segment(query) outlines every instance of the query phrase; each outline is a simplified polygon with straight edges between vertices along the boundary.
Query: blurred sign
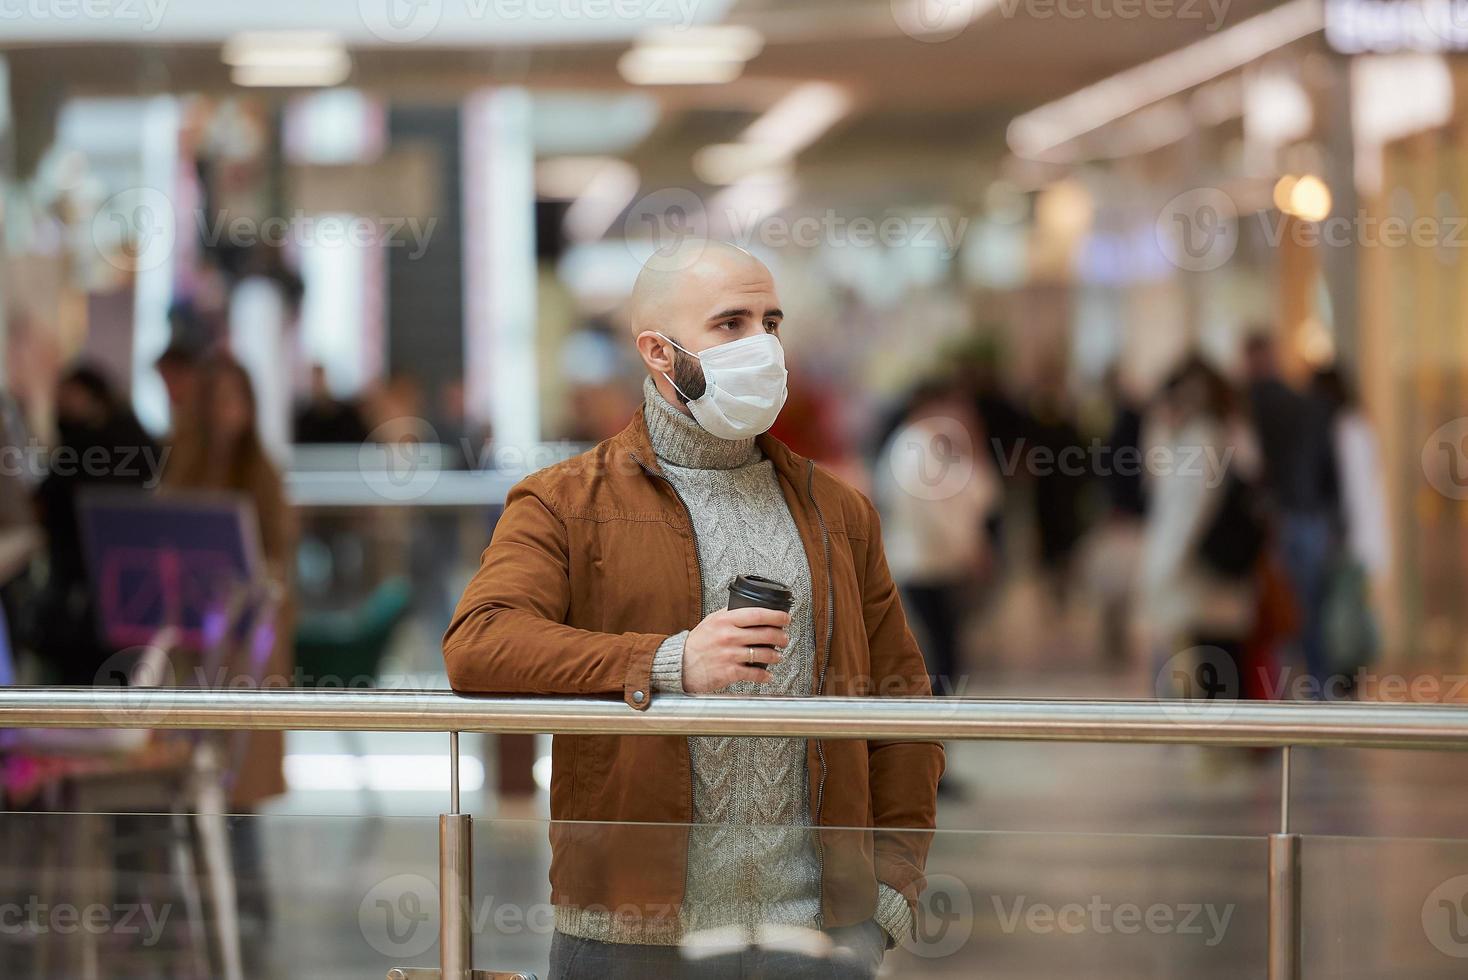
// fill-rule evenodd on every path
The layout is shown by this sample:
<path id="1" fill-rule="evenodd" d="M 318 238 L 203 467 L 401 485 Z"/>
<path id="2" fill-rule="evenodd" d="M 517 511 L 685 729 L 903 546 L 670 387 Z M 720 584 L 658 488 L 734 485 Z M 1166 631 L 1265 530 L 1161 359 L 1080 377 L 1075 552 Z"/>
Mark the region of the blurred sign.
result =
<path id="1" fill-rule="evenodd" d="M 335 165 L 297 165 L 289 169 L 292 201 L 309 214 L 347 214 L 369 217 L 388 222 L 411 218 L 426 219 L 441 214 L 439 187 L 442 181 L 438 154 L 428 145 L 396 148 L 370 163 Z"/>
<path id="2" fill-rule="evenodd" d="M 229 494 L 181 493 L 153 494 L 141 491 L 95 490 L 84 493 L 79 501 L 83 545 L 102 631 L 108 643 L 121 647 L 148 644 L 164 627 L 177 627 L 183 646 L 203 650 L 211 616 L 218 615 L 237 587 L 258 580 L 262 567 L 255 515 L 243 497 Z"/>
<path id="3" fill-rule="evenodd" d="M 1430 53 L 1468 50 L 1468 0 L 1325 0 L 1325 34 L 1331 47 L 1345 54 L 1409 52 Z"/>

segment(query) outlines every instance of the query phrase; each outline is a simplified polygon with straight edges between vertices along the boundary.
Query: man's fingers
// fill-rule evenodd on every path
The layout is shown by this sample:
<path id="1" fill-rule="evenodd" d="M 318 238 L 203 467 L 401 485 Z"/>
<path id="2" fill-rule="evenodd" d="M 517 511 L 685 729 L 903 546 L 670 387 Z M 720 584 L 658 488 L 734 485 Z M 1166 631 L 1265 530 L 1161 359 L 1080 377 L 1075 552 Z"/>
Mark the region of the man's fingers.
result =
<path id="1" fill-rule="evenodd" d="M 764 627 L 745 629 L 740 631 L 738 635 L 731 639 L 731 645 L 754 646 L 769 646 L 783 648 L 789 645 L 790 639 L 788 634 L 782 630 L 774 628 Z"/>
<path id="2" fill-rule="evenodd" d="M 756 683 L 767 683 L 771 679 L 768 671 L 759 668 L 739 667 L 733 673 L 732 681 L 750 681 Z"/>
<path id="3" fill-rule="evenodd" d="M 779 662 L 784 658 L 779 652 L 767 646 L 755 646 L 747 648 L 740 648 L 735 655 L 739 663 L 751 663 L 774 664 Z"/>
<path id="4" fill-rule="evenodd" d="M 754 607 L 748 607 L 724 611 L 727 621 L 732 624 L 739 627 L 783 627 L 789 624 L 791 616 L 787 612 Z"/>

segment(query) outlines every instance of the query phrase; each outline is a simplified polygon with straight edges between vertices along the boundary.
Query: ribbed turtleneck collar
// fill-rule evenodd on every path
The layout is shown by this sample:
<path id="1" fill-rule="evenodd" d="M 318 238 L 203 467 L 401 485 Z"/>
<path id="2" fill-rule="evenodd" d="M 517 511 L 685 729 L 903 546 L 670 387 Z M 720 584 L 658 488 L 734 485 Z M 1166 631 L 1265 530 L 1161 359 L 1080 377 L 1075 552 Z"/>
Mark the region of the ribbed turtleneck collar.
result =
<path id="1" fill-rule="evenodd" d="M 649 375 L 644 384 L 644 417 L 654 451 L 660 461 L 675 466 L 693 469 L 734 469 L 757 461 L 762 457 L 754 438 L 735 440 L 722 439 L 706 431 L 691 417 L 681 412 L 665 399 Z"/>

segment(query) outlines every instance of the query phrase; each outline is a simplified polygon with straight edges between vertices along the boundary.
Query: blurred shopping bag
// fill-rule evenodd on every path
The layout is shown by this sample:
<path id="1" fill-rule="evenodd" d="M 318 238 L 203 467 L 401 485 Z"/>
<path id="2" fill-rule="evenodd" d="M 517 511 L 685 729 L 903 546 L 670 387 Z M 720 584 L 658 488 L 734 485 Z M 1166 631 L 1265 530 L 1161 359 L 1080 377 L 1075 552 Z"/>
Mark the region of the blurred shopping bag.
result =
<path id="1" fill-rule="evenodd" d="M 1274 549 L 1265 548 L 1256 565 L 1257 596 L 1254 628 L 1243 649 L 1241 689 L 1243 698 L 1253 700 L 1276 700 L 1283 689 L 1280 674 L 1279 648 L 1297 634 L 1301 622 L 1298 602 Z"/>

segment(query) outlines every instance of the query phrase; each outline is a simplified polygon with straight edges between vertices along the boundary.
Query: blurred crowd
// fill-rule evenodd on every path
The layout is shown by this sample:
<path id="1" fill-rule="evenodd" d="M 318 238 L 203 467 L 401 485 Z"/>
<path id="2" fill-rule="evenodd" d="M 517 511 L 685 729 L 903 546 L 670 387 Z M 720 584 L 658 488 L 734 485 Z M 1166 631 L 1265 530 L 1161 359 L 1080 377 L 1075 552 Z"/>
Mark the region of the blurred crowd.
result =
<path id="1" fill-rule="evenodd" d="M 985 667 L 972 658 L 999 591 L 1019 575 L 1039 581 L 1056 618 L 1036 623 L 1033 635 L 1042 643 L 1050 625 L 1082 605 L 1095 614 L 1095 660 L 1110 667 L 1145 666 L 1156 696 L 1332 699 L 1353 696 L 1358 678 L 1380 652 L 1373 590 L 1388 572 L 1391 549 L 1376 438 L 1343 372 L 1326 365 L 1299 379 L 1287 379 L 1269 331 L 1250 333 L 1231 375 L 1197 354 L 1184 358 L 1151 393 L 1135 393 L 1117 364 L 1081 397 L 1059 369 L 1041 373 L 1029 391 L 1008 388 L 992 358 L 964 363 L 918 383 L 891 412 L 872 441 L 873 491 L 883 515 L 889 560 L 921 633 L 936 691 L 974 694 Z"/>

